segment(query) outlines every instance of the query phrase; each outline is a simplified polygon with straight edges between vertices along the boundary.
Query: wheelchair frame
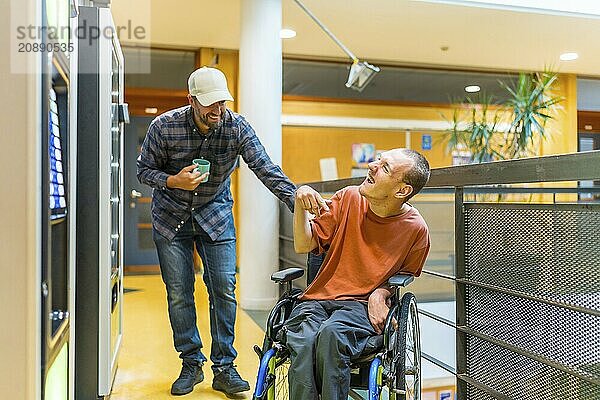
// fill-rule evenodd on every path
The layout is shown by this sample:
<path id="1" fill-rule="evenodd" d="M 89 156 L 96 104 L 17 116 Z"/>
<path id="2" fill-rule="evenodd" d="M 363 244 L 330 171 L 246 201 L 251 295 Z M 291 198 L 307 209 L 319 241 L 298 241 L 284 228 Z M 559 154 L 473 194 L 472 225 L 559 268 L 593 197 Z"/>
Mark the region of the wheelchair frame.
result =
<path id="1" fill-rule="evenodd" d="M 367 400 L 380 400 L 385 387 L 390 400 L 421 400 L 421 367 L 419 323 L 415 296 L 408 291 L 400 298 L 402 289 L 414 280 L 413 275 L 399 274 L 389 279 L 388 283 L 394 291 L 392 302 L 382 335 L 383 343 L 375 352 L 362 356 L 352 363 L 350 391 L 349 396 L 353 399 L 365 399 L 357 390 L 366 390 L 368 394 Z M 254 349 L 260 360 L 253 400 L 289 400 L 287 374 L 289 367 L 289 353 L 277 336 L 298 300 L 301 290 L 292 287 L 293 280 L 302 277 L 305 271 L 300 268 L 289 268 L 272 274 L 271 280 L 284 286 L 284 292 L 268 316 L 265 336 L 262 347 L 255 345 Z"/>

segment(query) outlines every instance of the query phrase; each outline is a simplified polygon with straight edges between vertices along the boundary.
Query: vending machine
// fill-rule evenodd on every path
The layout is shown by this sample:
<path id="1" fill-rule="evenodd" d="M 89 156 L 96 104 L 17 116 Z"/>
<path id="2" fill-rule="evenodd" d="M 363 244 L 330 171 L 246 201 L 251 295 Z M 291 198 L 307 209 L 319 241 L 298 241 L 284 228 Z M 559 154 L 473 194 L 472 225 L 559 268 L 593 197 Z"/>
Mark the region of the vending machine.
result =
<path id="1" fill-rule="evenodd" d="M 70 398 L 73 394 L 73 338 L 75 253 L 76 133 L 77 81 L 76 43 L 72 42 L 70 35 L 45 35 L 40 39 L 46 50 L 42 55 L 41 94 L 42 123 L 40 172 L 41 176 L 41 238 L 41 289 L 41 395 L 43 399 Z M 78 9 L 76 3 L 69 0 L 48 0 L 42 3 L 42 26 L 60 29 L 75 25 Z"/>
<path id="2" fill-rule="evenodd" d="M 78 399 L 104 398 L 110 394 L 116 370 L 122 335 L 123 257 L 123 124 L 129 121 L 127 106 L 123 103 L 124 79 L 123 54 L 116 34 L 111 35 L 116 32 L 109 8 L 80 6 L 79 31 L 79 78 L 77 164 L 80 180 L 77 187 L 77 277 L 76 310 L 78 317 L 76 323 L 76 391 Z M 86 35 L 85 32 L 101 32 L 101 35 Z"/>

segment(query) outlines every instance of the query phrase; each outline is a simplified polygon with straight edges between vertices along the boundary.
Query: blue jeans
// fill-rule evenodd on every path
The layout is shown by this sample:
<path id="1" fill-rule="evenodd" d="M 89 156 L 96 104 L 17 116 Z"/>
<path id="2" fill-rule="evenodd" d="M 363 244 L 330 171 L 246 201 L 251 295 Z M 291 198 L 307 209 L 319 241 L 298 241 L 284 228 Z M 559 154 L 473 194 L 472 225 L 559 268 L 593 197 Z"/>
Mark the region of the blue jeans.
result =
<path id="1" fill-rule="evenodd" d="M 203 262 L 204 268 L 203 279 L 209 293 L 210 321 L 210 330 L 212 339 L 211 354 L 212 368 L 215 373 L 232 365 L 237 353 L 233 346 L 237 303 L 235 298 L 236 270 L 236 238 L 232 215 L 231 215 L 228 228 L 214 241 L 203 231 L 193 217 L 186 222 L 171 242 L 154 230 L 153 238 L 157 248 L 162 278 L 166 286 L 167 291 L 168 309 L 175 347 L 184 361 L 203 363 L 207 360 L 201 350 L 203 346 L 196 324 L 196 311 L 194 299 L 194 285 L 195 277 L 193 265 L 193 247 L 194 243 Z"/>

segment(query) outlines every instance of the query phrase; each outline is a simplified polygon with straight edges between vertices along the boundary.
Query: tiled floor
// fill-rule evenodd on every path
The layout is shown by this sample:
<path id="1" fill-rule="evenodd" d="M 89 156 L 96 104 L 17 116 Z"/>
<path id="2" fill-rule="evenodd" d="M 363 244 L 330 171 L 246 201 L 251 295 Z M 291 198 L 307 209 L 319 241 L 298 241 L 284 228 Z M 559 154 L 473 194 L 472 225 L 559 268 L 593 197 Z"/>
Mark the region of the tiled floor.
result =
<path id="1" fill-rule="evenodd" d="M 124 333 L 118 368 L 110 400 L 155 400 L 176 398 L 207 400 L 227 398 L 224 394 L 211 390 L 212 374 L 209 362 L 204 366 L 205 381 L 195 387 L 193 392 L 184 396 L 170 396 L 170 386 L 179 373 L 181 364 L 172 342 L 172 334 L 168 320 L 165 287 L 159 275 L 125 276 L 124 287 L 128 289 L 124 301 Z M 240 374 L 254 386 L 259 359 L 252 349 L 252 345 L 262 343 L 263 329 L 245 312 L 239 309 L 236 326 L 236 339 L 235 346 L 239 354 L 236 361 Z M 209 356 L 210 342 L 207 292 L 201 279 L 196 279 L 196 303 L 200 333 L 203 340 L 205 355 Z M 250 398 L 252 394 L 251 390 L 238 398 Z M 256 318 L 261 318 L 261 314 L 253 315 Z"/>

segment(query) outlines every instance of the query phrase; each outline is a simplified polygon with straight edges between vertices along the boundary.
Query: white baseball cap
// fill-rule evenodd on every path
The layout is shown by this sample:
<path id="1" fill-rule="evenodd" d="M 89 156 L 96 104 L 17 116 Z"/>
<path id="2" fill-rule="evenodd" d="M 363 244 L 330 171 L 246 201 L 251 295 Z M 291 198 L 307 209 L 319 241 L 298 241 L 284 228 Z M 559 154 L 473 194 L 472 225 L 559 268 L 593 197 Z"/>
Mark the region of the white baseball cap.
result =
<path id="1" fill-rule="evenodd" d="M 230 101 L 234 100 L 227 88 L 227 81 L 225 76 L 219 69 L 207 67 L 203 67 L 196 70 L 189 76 L 188 83 L 189 93 L 197 98 L 201 105 L 205 107 L 224 100 Z"/>

